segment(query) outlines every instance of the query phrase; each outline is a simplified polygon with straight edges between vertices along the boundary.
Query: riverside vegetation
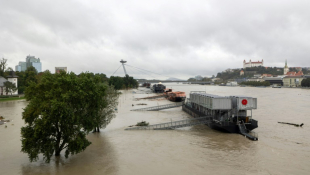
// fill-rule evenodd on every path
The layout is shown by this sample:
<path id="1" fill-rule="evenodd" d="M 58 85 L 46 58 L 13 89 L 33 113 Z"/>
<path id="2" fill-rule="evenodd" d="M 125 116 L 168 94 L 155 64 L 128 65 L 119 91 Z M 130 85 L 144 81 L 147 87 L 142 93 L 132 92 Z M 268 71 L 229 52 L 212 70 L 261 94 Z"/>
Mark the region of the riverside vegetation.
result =
<path id="1" fill-rule="evenodd" d="M 58 74 L 52 74 L 48 71 L 36 75 L 36 80 L 29 82 L 29 86 L 25 90 L 25 98 L 29 102 L 22 115 L 26 125 L 21 130 L 22 152 L 27 153 L 30 161 L 34 161 L 38 160 L 38 155 L 43 153 L 43 158 L 46 162 L 50 162 L 52 155 L 60 156 L 61 151 L 65 150 L 65 157 L 79 153 L 86 149 L 91 143 L 85 138 L 90 131 L 99 132 L 99 128 L 105 128 L 115 116 L 115 110 L 120 93 L 114 88 L 113 84 L 106 78 L 104 74 L 82 73 L 78 75 L 71 73 L 62 72 Z"/>

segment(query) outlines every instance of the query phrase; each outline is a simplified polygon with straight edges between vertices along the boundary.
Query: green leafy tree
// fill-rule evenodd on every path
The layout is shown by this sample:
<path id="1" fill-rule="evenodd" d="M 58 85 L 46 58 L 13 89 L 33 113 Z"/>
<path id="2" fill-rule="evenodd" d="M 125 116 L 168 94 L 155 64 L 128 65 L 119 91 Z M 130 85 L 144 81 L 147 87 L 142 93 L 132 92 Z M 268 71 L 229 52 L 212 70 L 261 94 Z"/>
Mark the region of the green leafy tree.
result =
<path id="1" fill-rule="evenodd" d="M 12 92 L 13 93 L 17 91 L 17 88 L 15 84 L 9 81 L 5 81 L 7 82 L 4 82 L 4 85 L 6 94 L 10 93 L 12 96 Z"/>
<path id="2" fill-rule="evenodd" d="M 49 162 L 53 155 L 60 156 L 61 151 L 65 149 L 65 155 L 66 159 L 70 155 L 76 154 L 86 149 L 91 143 L 86 139 L 86 135 L 96 127 L 97 127 L 96 118 L 107 105 L 105 99 L 107 86 L 100 82 L 100 76 L 94 76 L 89 73 L 82 73 L 78 76 L 73 73 L 68 73 L 62 72 L 58 74 L 53 74 L 45 71 L 37 84 L 33 80 L 26 89 L 25 97 L 29 102 L 23 113 L 23 118 L 27 126 L 21 127 L 22 147 L 21 151 L 28 154 L 30 161 L 36 161 L 39 154 L 43 154 L 44 161 Z"/>
<path id="3" fill-rule="evenodd" d="M 28 70 L 19 72 L 20 71 L 15 72 L 18 77 L 18 90 L 19 94 L 23 94 L 25 90 L 27 86 L 28 87 L 31 82 L 37 83 L 37 82 L 40 77 L 42 73 L 40 73 L 38 74 L 35 68 L 31 66 L 32 67 L 30 67 L 26 69 Z"/>
<path id="4" fill-rule="evenodd" d="M 26 89 L 25 84 L 25 73 L 24 71 L 18 72 L 20 71 L 16 71 L 15 73 L 18 77 L 18 93 L 20 94 L 24 93 L 25 87 Z"/>
<path id="5" fill-rule="evenodd" d="M 129 88 L 130 88 L 130 78 L 128 74 L 126 74 L 126 75 L 123 79 L 124 84 L 126 89 Z"/>
<path id="6" fill-rule="evenodd" d="M 111 76 L 109 80 L 109 84 L 110 86 L 114 86 L 115 89 L 118 90 L 122 89 L 124 85 L 124 84 L 123 80 L 124 81 L 122 77 L 117 77 Z"/>
<path id="7" fill-rule="evenodd" d="M 36 77 L 38 73 L 37 73 L 36 69 L 32 66 L 30 66 L 30 68 L 29 66 L 25 72 L 25 74 L 23 78 L 24 78 L 25 86 L 26 87 L 28 87 L 32 82 L 37 83 L 37 79 Z"/>
<path id="8" fill-rule="evenodd" d="M 101 79 L 102 82 L 108 82 L 108 79 L 105 74 L 101 73 L 98 73 L 94 75 L 99 75 Z"/>
<path id="9" fill-rule="evenodd" d="M 115 116 L 116 108 L 118 104 L 118 100 L 120 93 L 116 90 L 115 90 L 113 86 L 108 86 L 106 95 L 104 98 L 104 100 L 107 105 L 105 108 L 101 109 L 101 110 L 96 117 L 95 121 L 97 125 L 94 130 L 94 132 L 100 132 L 99 128 L 105 128 L 111 121 Z"/>
<path id="10" fill-rule="evenodd" d="M 303 79 L 301 82 L 301 86 L 304 87 L 310 87 L 310 78 L 305 78 L 307 79 Z"/>
<path id="11" fill-rule="evenodd" d="M 114 86 L 114 87 L 116 90 L 128 88 L 137 88 L 139 85 L 138 81 L 136 80 L 132 77 L 130 77 L 127 73 L 125 77 L 117 77 L 111 76 L 109 80 L 109 82 L 108 80 L 110 86 Z"/>
<path id="12" fill-rule="evenodd" d="M 3 74 L 3 77 L 6 77 L 10 75 L 10 73 L 14 70 L 10 67 L 6 68 L 6 69 Z"/>

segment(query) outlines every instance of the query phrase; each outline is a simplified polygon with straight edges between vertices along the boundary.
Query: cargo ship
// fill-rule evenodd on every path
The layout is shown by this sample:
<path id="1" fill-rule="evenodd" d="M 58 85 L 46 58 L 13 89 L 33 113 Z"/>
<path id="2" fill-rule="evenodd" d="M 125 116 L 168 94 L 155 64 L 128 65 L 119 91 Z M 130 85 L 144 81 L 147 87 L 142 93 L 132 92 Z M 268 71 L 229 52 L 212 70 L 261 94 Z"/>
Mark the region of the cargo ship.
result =
<path id="1" fill-rule="evenodd" d="M 183 111 L 187 112 L 189 114 L 194 117 L 209 117 L 209 121 L 207 124 L 210 128 L 226 132 L 233 133 L 240 133 L 253 140 L 257 140 L 257 137 L 252 136 L 247 133 L 252 130 L 258 127 L 258 122 L 252 118 L 252 110 L 257 108 L 257 98 L 248 97 L 242 96 L 221 96 L 209 94 L 203 91 L 190 91 L 190 97 L 186 99 L 186 101 L 182 107 Z"/>
<path id="2" fill-rule="evenodd" d="M 155 83 L 152 87 L 151 85 L 151 90 L 155 93 L 163 93 L 166 88 L 167 87 L 160 83 L 156 84 Z"/>

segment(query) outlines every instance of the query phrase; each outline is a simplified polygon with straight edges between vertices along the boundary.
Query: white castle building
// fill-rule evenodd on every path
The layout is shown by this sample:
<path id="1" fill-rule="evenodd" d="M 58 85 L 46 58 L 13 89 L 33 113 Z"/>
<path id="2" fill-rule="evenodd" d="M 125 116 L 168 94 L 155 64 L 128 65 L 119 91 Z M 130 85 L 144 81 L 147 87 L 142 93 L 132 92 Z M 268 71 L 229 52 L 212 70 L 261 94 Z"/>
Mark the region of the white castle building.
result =
<path id="1" fill-rule="evenodd" d="M 261 62 L 260 61 L 254 62 L 251 61 L 251 60 L 248 62 L 247 63 L 244 59 L 243 64 L 243 69 L 247 68 L 248 67 L 254 67 L 263 66 L 263 58 Z"/>

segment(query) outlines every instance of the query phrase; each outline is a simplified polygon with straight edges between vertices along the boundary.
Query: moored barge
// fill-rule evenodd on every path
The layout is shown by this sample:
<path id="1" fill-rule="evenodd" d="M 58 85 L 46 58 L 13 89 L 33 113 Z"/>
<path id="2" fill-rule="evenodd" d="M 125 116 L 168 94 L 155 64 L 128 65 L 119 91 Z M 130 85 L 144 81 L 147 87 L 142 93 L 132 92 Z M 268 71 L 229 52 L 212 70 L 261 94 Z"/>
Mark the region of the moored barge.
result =
<path id="1" fill-rule="evenodd" d="M 158 84 L 153 84 L 155 85 L 151 86 L 151 90 L 155 93 L 163 93 L 166 88 L 167 87 L 160 83 Z"/>
<path id="2" fill-rule="evenodd" d="M 186 93 L 181 91 L 175 91 L 177 92 L 171 91 L 173 90 L 168 88 L 164 90 L 164 94 L 167 99 L 173 102 L 180 102 L 185 101 L 186 97 Z"/>
<path id="3" fill-rule="evenodd" d="M 190 98 L 187 98 L 182 108 L 186 112 L 195 117 L 209 116 L 211 119 L 209 123 L 207 124 L 210 128 L 226 132 L 233 133 L 240 133 L 248 137 L 253 140 L 257 140 L 257 136 L 252 136 L 247 133 L 252 130 L 258 127 L 258 122 L 252 118 L 252 110 L 257 108 L 257 98 L 241 96 L 221 96 L 209 94 L 203 91 L 192 91 L 190 94 Z"/>

